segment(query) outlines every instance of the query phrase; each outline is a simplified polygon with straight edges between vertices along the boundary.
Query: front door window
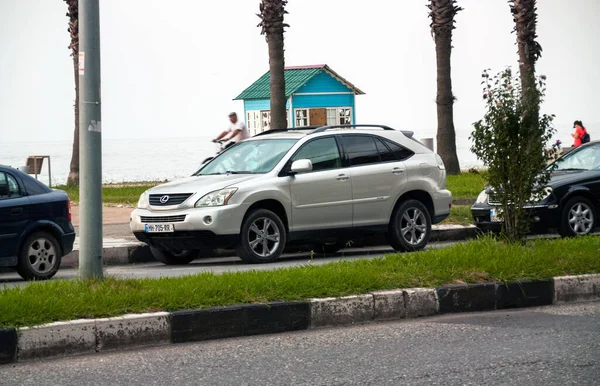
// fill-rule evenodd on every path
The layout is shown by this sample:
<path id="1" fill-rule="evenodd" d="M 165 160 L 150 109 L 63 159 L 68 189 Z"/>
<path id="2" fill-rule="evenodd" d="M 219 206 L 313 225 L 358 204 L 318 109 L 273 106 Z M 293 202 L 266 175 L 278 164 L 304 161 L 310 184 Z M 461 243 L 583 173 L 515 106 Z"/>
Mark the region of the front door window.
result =
<path id="1" fill-rule="evenodd" d="M 332 137 L 325 138 L 314 140 L 304 145 L 292 158 L 292 162 L 301 159 L 307 159 L 311 160 L 313 167 L 313 171 L 319 171 L 333 169 L 341 167 L 341 159 L 336 140 Z"/>

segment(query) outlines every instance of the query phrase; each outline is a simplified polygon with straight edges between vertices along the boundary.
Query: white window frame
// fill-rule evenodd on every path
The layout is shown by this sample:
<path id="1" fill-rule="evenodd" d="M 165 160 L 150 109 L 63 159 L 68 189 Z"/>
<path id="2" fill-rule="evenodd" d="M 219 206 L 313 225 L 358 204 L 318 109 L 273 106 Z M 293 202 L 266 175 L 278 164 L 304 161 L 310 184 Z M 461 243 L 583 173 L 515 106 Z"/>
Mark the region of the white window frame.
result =
<path id="1" fill-rule="evenodd" d="M 248 110 L 246 116 L 247 114 L 247 120 L 246 124 L 249 131 L 249 135 L 252 136 L 268 130 L 270 129 L 270 110 Z M 286 118 L 289 124 L 289 111 L 290 110 L 286 109 Z"/>
<path id="2" fill-rule="evenodd" d="M 294 127 L 301 127 L 310 126 L 310 115 L 309 110 L 311 109 L 305 108 L 301 108 L 299 109 L 294 109 L 294 123 L 295 123 Z M 304 112 L 304 116 L 298 118 L 297 113 L 299 113 L 300 112 Z M 304 120 L 305 121 L 299 124 L 300 120 Z"/>
<path id="3" fill-rule="evenodd" d="M 327 108 L 327 125 L 334 125 L 353 124 L 353 108 L 349 106 L 344 106 L 342 107 L 337 107 Z M 341 114 L 347 110 L 349 110 L 349 116 L 348 114 L 349 121 L 346 122 L 346 118 L 343 123 L 341 119 L 347 117 Z"/>

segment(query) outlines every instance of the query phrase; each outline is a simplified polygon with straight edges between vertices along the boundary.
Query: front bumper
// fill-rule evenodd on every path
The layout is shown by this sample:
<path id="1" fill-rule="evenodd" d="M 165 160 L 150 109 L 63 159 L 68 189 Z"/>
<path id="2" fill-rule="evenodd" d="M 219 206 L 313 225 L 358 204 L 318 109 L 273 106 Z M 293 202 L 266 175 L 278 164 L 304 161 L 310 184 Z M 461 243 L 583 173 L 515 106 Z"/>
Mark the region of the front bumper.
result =
<path id="1" fill-rule="evenodd" d="M 525 207 L 531 220 L 531 225 L 533 233 L 544 233 L 551 229 L 559 227 L 560 213 L 556 205 L 546 204 L 548 205 L 536 205 Z M 503 223 L 500 221 L 491 221 L 491 210 L 497 208 L 496 206 L 485 204 L 476 204 L 471 207 L 471 212 L 476 226 L 483 231 L 492 232 L 497 232 L 501 231 Z"/>
<path id="2" fill-rule="evenodd" d="M 248 206 L 244 204 L 238 205 L 227 205 L 219 207 L 197 208 L 190 208 L 170 210 L 135 209 L 130 216 L 130 227 L 133 234 L 138 240 L 159 248 L 174 250 L 200 249 L 205 247 L 214 248 L 227 248 L 235 244 L 239 238 L 241 225 Z M 156 224 L 163 223 L 173 224 L 174 232 L 164 233 L 146 233 L 146 224 Z"/>

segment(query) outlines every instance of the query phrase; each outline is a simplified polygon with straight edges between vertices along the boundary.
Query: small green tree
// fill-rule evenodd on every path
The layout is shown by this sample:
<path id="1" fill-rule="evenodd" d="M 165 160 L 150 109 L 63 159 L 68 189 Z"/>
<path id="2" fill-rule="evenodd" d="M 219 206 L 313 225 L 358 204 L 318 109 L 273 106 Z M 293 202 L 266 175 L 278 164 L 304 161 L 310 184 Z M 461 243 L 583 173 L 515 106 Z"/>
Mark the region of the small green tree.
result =
<path id="1" fill-rule="evenodd" d="M 486 104 L 486 111 L 483 119 L 474 123 L 474 129 L 470 138 L 473 142 L 471 150 L 488 169 L 488 188 L 499 203 L 500 214 L 504 221 L 503 232 L 507 239 L 512 242 L 522 241 L 529 229 L 530 221 L 528 212 L 524 207 L 528 204 L 543 199 L 549 192 L 546 186 L 553 170 L 547 166 L 553 159 L 558 144 L 549 144 L 556 130 L 552 127 L 553 115 L 543 115 L 536 119 L 532 119 L 543 100 L 546 88 L 544 76 L 536 78 L 535 88 L 523 93 L 521 80 L 513 76 L 512 69 L 508 68 L 491 78 L 488 69 L 482 73 L 483 97 Z"/>

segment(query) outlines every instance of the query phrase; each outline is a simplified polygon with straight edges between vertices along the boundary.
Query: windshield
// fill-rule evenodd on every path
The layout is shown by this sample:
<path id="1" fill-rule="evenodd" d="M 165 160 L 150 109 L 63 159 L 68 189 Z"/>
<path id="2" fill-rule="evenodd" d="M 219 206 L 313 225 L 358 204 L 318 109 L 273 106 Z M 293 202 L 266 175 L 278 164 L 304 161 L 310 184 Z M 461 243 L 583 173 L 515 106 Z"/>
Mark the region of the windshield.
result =
<path id="1" fill-rule="evenodd" d="M 236 174 L 261 174 L 270 172 L 297 141 L 299 139 L 265 139 L 259 140 L 245 141 L 237 144 L 216 157 L 198 171 L 195 175 Z"/>
<path id="2" fill-rule="evenodd" d="M 586 146 L 580 150 L 576 150 L 568 154 L 563 158 L 559 159 L 556 163 L 556 170 L 600 170 L 600 144 L 594 144 L 596 145 Z"/>

